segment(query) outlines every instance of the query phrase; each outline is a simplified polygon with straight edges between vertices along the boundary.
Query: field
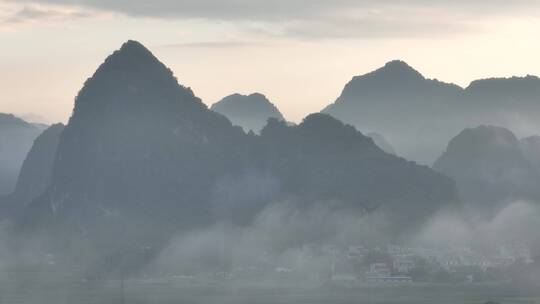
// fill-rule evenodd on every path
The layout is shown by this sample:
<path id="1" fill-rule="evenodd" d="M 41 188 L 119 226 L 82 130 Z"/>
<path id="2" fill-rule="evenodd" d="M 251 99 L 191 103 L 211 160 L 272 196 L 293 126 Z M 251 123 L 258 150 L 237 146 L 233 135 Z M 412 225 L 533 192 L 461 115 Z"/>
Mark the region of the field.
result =
<path id="1" fill-rule="evenodd" d="M 182 278 L 152 279 L 130 279 L 123 282 L 123 289 L 121 280 L 112 280 L 91 282 L 64 277 L 52 276 L 48 278 L 42 273 L 9 273 L 2 276 L 0 288 L 0 304 L 137 304 L 141 303 L 164 304 L 183 303 L 236 304 L 240 303 L 259 304 L 283 303 L 292 304 L 315 304 L 330 303 L 341 304 L 356 303 L 421 304 L 425 303 L 450 304 L 482 304 L 488 301 L 495 301 L 502 304 L 529 304 L 540 303 L 540 293 L 516 289 L 508 285 L 492 284 L 474 284 L 446 285 L 413 283 L 406 285 L 374 285 L 368 286 L 358 283 L 349 283 L 345 284 L 302 282 L 298 280 L 246 280 L 242 281 L 208 280 L 202 282 L 198 280 Z"/>

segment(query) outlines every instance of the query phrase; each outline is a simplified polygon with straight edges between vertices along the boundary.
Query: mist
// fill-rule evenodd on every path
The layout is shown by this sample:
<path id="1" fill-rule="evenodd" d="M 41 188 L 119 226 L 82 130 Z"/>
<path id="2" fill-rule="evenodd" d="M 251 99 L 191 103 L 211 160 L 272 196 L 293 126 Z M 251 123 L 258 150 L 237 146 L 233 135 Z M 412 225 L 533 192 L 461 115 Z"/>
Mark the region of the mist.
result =
<path id="1" fill-rule="evenodd" d="M 462 254 L 496 260 L 505 249 L 515 258 L 517 265 L 531 265 L 531 259 L 538 254 L 538 236 L 534 229 L 538 226 L 540 211 L 536 202 L 514 201 L 490 218 L 459 210 L 446 210 L 435 214 L 419 229 L 396 236 L 387 234 L 388 218 L 380 212 L 369 214 L 352 213 L 332 207 L 332 202 L 320 202 L 308 208 L 298 208 L 294 202 L 283 201 L 270 204 L 260 211 L 250 223 L 217 222 L 211 226 L 175 234 L 136 271 L 108 269 L 107 274 L 95 277 L 96 262 L 108 258 L 88 251 L 92 247 L 82 241 L 77 251 L 73 245 L 69 249 L 70 262 L 58 253 L 47 253 L 53 240 L 45 235 L 22 239 L 10 232 L 6 222 L 1 231 L 0 281 L 4 282 L 2 299 L 22 299 L 32 301 L 39 299 L 40 303 L 80 302 L 81 294 L 102 301 L 120 301 L 122 296 L 129 301 L 153 301 L 166 304 L 181 299 L 198 303 L 216 303 L 218 297 L 227 303 L 237 301 L 261 301 L 260 303 L 297 301 L 302 304 L 306 301 L 336 299 L 332 294 L 343 293 L 345 298 L 358 296 L 366 300 L 385 301 L 398 290 L 421 301 L 427 296 L 413 285 L 383 285 L 359 281 L 358 277 L 369 271 L 369 264 L 387 259 L 398 251 L 406 251 L 406 256 L 422 261 L 438 255 L 458 256 Z M 489 280 L 504 282 L 510 280 L 520 288 L 520 294 L 529 294 L 533 290 L 523 291 L 524 286 L 537 286 L 540 281 L 531 282 L 531 273 L 516 274 L 511 263 L 507 265 L 509 274 L 497 274 Z M 447 283 L 446 291 L 459 290 L 467 293 L 470 287 Z M 488 300 L 495 292 L 489 288 L 483 296 Z M 54 288 L 58 292 L 44 293 L 44 288 Z M 472 268 L 468 272 L 477 274 L 480 270 Z M 247 290 L 258 290 L 253 295 Z M 183 292 L 172 292 L 175 288 Z M 374 291 L 378 296 L 370 296 Z"/>

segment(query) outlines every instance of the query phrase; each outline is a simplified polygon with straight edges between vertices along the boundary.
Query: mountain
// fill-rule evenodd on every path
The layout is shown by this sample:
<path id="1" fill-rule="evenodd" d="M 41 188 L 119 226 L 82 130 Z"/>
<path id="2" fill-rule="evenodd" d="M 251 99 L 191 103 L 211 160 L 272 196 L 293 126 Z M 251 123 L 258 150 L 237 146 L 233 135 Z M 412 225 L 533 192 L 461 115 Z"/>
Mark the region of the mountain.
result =
<path id="1" fill-rule="evenodd" d="M 20 168 L 35 138 L 41 133 L 41 129 L 11 114 L 4 114 L 0 113 L 0 195 L 11 193 L 15 185 Z"/>
<path id="2" fill-rule="evenodd" d="M 354 77 L 345 87 L 337 100 L 321 111 L 353 125 L 362 131 L 380 133 L 385 135 L 400 155 L 422 163 L 431 164 L 440 154 L 450 139 L 462 130 L 464 126 L 489 125 L 497 125 L 513 130 L 519 136 L 532 133 L 540 133 L 540 124 L 537 119 L 540 114 L 540 78 L 533 76 L 474 80 L 465 90 L 458 86 L 426 78 L 417 71 L 402 61 L 392 61 L 376 71 L 360 76 Z"/>
<path id="3" fill-rule="evenodd" d="M 470 100 L 474 100 L 479 104 L 496 105 L 499 107 L 511 109 L 516 106 L 521 107 L 532 106 L 536 106 L 538 98 L 540 95 L 540 78 L 530 75 L 523 77 L 497 78 L 482 79 L 473 81 L 465 90 L 465 97 Z M 514 104 L 515 101 L 518 105 Z"/>
<path id="4" fill-rule="evenodd" d="M 421 162 L 430 163 L 433 157 L 443 149 L 433 142 L 441 142 L 439 133 L 445 133 L 447 128 L 444 117 L 448 114 L 448 105 L 462 93 L 462 89 L 458 86 L 441 82 L 437 80 L 427 79 L 403 61 L 391 61 L 381 68 L 365 75 L 355 77 L 346 85 L 341 94 L 334 103 L 326 107 L 322 112 L 329 114 L 345 122 L 354 124 L 360 131 L 382 133 L 394 144 L 398 154 Z"/>
<path id="5" fill-rule="evenodd" d="M 244 167 L 247 136 L 240 127 L 234 127 L 227 118 L 209 110 L 189 88 L 181 86 L 168 68 L 155 58 L 153 54 L 138 42 L 128 41 L 106 59 L 86 82 L 76 98 L 73 113 L 60 137 L 52 171 L 52 178 L 46 191 L 22 210 L 17 211 L 16 230 L 26 233 L 33 231 L 48 231 L 52 240 L 44 250 L 55 251 L 59 248 L 68 248 L 82 240 L 101 257 L 108 256 L 110 261 L 117 261 L 132 253 L 135 265 L 143 265 L 143 248 L 158 248 L 167 242 L 174 232 L 207 225 L 216 219 L 211 209 L 212 189 L 219 179 L 227 175 L 234 175 Z"/>
<path id="6" fill-rule="evenodd" d="M 53 252 L 70 247 L 74 253 L 99 254 L 90 260 L 104 262 L 103 268 L 108 269 L 120 265 L 143 265 L 150 252 L 156 252 L 176 234 L 194 229 L 209 227 L 219 222 L 232 222 L 239 225 L 248 225 L 266 208 L 278 202 L 290 202 L 303 212 L 316 204 L 357 212 L 359 216 L 378 210 L 389 214 L 388 229 L 398 234 L 420 224 L 436 211 L 457 202 L 457 191 L 452 180 L 429 168 L 383 152 L 373 141 L 352 127 L 324 114 L 312 114 L 297 126 L 290 126 L 281 119 L 271 118 L 259 135 L 244 132 L 219 113 L 209 110 L 189 88 L 179 85 L 171 71 L 140 43 L 129 41 L 107 58 L 79 92 L 71 118 L 60 135 L 52 169 L 52 177 L 46 190 L 17 213 L 16 230 L 25 233 L 49 231 L 50 237 L 45 250 Z M 28 162 L 36 156 L 32 152 Z M 294 240 L 297 245 L 304 240 Z"/>
<path id="7" fill-rule="evenodd" d="M 45 130 L 34 142 L 21 168 L 14 192 L 10 195 L 10 200 L 14 201 L 20 204 L 26 205 L 34 199 L 46 191 L 51 181 L 53 165 L 60 137 L 64 129 L 64 124 L 54 124 Z"/>
<path id="8" fill-rule="evenodd" d="M 496 78 L 483 79 L 473 81 L 465 90 L 461 100 L 455 104 L 462 108 L 461 114 L 469 124 L 487 124 L 498 125 L 512 130 L 517 136 L 522 137 L 531 133 L 536 134 L 540 134 L 540 124 L 537 119 L 540 114 L 540 105 L 538 101 L 540 97 L 540 78 L 529 75 L 524 77 Z"/>
<path id="9" fill-rule="evenodd" d="M 389 154 L 396 155 L 396 153 L 394 149 L 390 143 L 380 134 L 376 133 L 370 133 L 366 135 L 366 136 L 370 137 L 378 147 L 382 149 L 385 152 Z"/>
<path id="10" fill-rule="evenodd" d="M 285 120 L 283 116 L 274 104 L 272 104 L 263 94 L 258 93 L 248 95 L 234 94 L 226 97 L 211 106 L 211 111 L 212 110 L 225 116 L 231 120 L 233 124 L 241 126 L 246 132 L 252 131 L 258 133 L 265 126 L 268 119 L 271 118 L 276 118 L 280 120 Z"/>
<path id="11" fill-rule="evenodd" d="M 60 139 L 50 189 L 46 203 L 54 214 L 84 222 L 90 226 L 94 225 L 92 215 L 98 217 L 126 209 L 134 215 L 158 219 L 165 223 L 177 222 L 179 213 L 193 212 L 185 221 L 196 222 L 196 217 L 206 212 L 206 193 L 218 176 L 236 171 L 243 159 L 237 150 L 245 136 L 240 128 L 236 128 L 224 117 L 208 110 L 189 88 L 180 86 L 170 70 L 155 58 L 152 53 L 138 42 L 128 41 L 117 51 L 107 58 L 91 78 L 87 80 L 76 99 L 73 113 Z M 152 214 L 140 210 L 147 210 L 150 205 Z"/>
<path id="12" fill-rule="evenodd" d="M 514 134 L 507 129 L 493 126 L 480 126 L 475 128 L 465 129 L 450 141 L 446 150 L 435 163 L 433 168 L 455 179 L 459 190 L 464 201 L 483 207 L 496 207 L 508 200 L 521 199 L 535 199 L 540 197 L 538 186 L 540 182 L 540 175 L 529 162 L 521 151 L 519 142 Z"/>
<path id="13" fill-rule="evenodd" d="M 261 133 L 262 148 L 260 153 L 265 155 L 268 170 L 272 170 L 279 179 L 284 191 L 308 201 L 337 201 L 348 208 L 367 211 L 377 209 L 384 210 L 392 219 L 393 229 L 415 226 L 444 206 L 449 206 L 458 201 L 454 181 L 425 166 L 420 166 L 406 160 L 384 152 L 374 144 L 372 139 L 363 135 L 353 127 L 325 114 L 313 114 L 308 116 L 298 126 L 287 126 L 285 122 L 271 119 Z"/>

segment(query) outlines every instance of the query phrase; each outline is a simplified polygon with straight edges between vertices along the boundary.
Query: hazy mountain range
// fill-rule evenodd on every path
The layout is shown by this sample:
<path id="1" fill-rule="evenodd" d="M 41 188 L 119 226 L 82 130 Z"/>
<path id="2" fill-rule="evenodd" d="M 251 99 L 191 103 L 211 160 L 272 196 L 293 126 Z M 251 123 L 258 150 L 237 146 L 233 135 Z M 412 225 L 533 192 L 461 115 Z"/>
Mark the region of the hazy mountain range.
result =
<path id="1" fill-rule="evenodd" d="M 138 42 L 129 41 L 105 60 L 92 77 L 88 79 L 76 98 L 73 113 L 66 127 L 56 125 L 48 129 L 35 143 L 25 162 L 17 188 L 12 198 L 19 197 L 14 220 L 19 231 L 50 231 L 57 241 L 83 237 L 97 252 L 106 253 L 110 258 L 140 251 L 136 248 L 158 248 L 175 232 L 204 226 L 224 220 L 242 225 L 248 224 L 263 210 L 276 202 L 290 201 L 300 210 L 316 204 L 361 215 L 377 211 L 384 212 L 389 218 L 388 233 L 401 233 L 418 225 L 442 207 L 455 205 L 459 199 L 453 180 L 431 169 L 384 152 L 369 137 L 325 114 L 312 114 L 295 126 L 288 125 L 280 115 L 270 119 L 259 135 L 247 134 L 223 116 L 208 109 L 190 89 L 178 84 L 171 71 Z M 250 96 L 266 103 L 262 95 Z M 134 261 L 143 256 L 135 254 Z M 54 248 L 63 247 L 54 242 Z"/>
<path id="2" fill-rule="evenodd" d="M 358 220 L 364 217 L 377 218 L 380 230 L 393 239 L 419 228 L 441 210 L 460 210 L 463 205 L 490 216 L 513 200 L 536 200 L 540 198 L 540 137 L 533 136 L 520 139 L 506 128 L 487 125 L 463 129 L 471 122 L 500 118 L 490 115 L 505 108 L 516 113 L 537 107 L 533 101 L 536 78 L 476 81 L 465 90 L 453 85 L 427 79 L 403 62 L 395 61 L 372 73 L 354 78 L 345 88 L 340 98 L 322 112 L 309 115 L 296 125 L 287 122 L 276 107 L 262 94 L 228 96 L 208 109 L 190 88 L 180 85 L 171 71 L 140 43 L 130 40 L 106 59 L 86 82 L 76 98 L 73 113 L 67 125 L 56 124 L 45 130 L 9 115 L 0 116 L 0 142 L 20 142 L 18 150 L 0 150 L 4 164 L 13 164 L 13 159 L 26 160 L 7 177 L 18 181 L 11 194 L 2 198 L 2 217 L 12 222 L 12 230 L 25 236 L 47 235 L 44 252 L 71 252 L 75 258 L 84 253 L 103 270 L 121 260 L 123 267 L 140 267 L 178 233 L 225 223 L 245 227 L 257 222 L 276 206 L 288 206 L 279 214 L 296 220 L 321 213 L 323 218 L 340 211 Z M 320 226 L 289 235 L 272 249 L 296 246 L 307 240 L 322 241 L 333 227 Z M 432 169 L 398 156 L 402 153 L 421 158 L 439 156 Z M 365 134 L 335 118 L 342 115 L 341 119 L 356 122 L 357 128 L 382 132 Z M 512 98 L 522 106 L 512 107 L 506 103 Z"/>
<path id="3" fill-rule="evenodd" d="M 430 164 L 438 157 L 448 141 L 464 128 L 486 124 L 502 126 L 512 130 L 521 137 L 540 133 L 540 124 L 536 118 L 540 112 L 539 94 L 540 90 L 540 79 L 534 76 L 486 79 L 474 81 L 466 88 L 432 79 L 428 79 L 403 61 L 392 61 L 376 71 L 360 76 L 354 77 L 345 87 L 336 101 L 321 111 L 327 113 L 345 122 L 350 123 L 363 132 L 376 132 L 385 136 L 392 144 L 398 154 L 415 161 Z"/>
<path id="4" fill-rule="evenodd" d="M 282 121 L 286 121 L 278 108 L 263 95 L 259 93 L 254 93 L 249 95 L 233 94 L 224 98 L 210 107 L 210 109 L 225 116 L 235 125 L 241 126 L 247 132 L 252 131 L 258 134 L 264 127 L 270 118 L 274 118 Z M 372 132 L 366 135 L 372 138 L 376 145 L 380 147 L 384 151 L 390 154 L 396 154 L 394 149 L 390 143 L 380 134 Z"/>

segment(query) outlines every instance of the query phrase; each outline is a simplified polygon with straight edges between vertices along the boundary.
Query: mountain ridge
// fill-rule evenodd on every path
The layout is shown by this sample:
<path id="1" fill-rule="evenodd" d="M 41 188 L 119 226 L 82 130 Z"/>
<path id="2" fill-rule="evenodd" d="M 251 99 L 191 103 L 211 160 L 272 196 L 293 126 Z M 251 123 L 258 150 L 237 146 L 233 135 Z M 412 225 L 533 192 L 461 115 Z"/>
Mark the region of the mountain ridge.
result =
<path id="1" fill-rule="evenodd" d="M 399 155 L 426 164 L 432 164 L 443 149 L 447 142 L 464 127 L 484 124 L 499 125 L 512 129 L 520 135 L 540 132 L 540 125 L 535 121 L 535 116 L 540 113 L 540 105 L 537 101 L 540 94 L 540 79 L 535 76 L 481 79 L 473 81 L 465 88 L 449 83 L 427 78 L 403 61 L 391 61 L 384 66 L 366 74 L 353 77 L 344 87 L 337 99 L 321 111 L 353 125 L 363 132 L 368 133 L 372 132 L 384 134 L 393 145 Z"/>
<path id="2" fill-rule="evenodd" d="M 230 119 L 233 123 L 233 124 L 241 126 L 246 132 L 252 131 L 257 133 L 261 131 L 269 118 L 276 118 L 280 120 L 285 120 L 282 114 L 276 106 L 264 95 L 260 93 L 254 93 L 247 95 L 236 93 L 225 97 L 211 106 L 210 109 L 223 115 Z"/>

